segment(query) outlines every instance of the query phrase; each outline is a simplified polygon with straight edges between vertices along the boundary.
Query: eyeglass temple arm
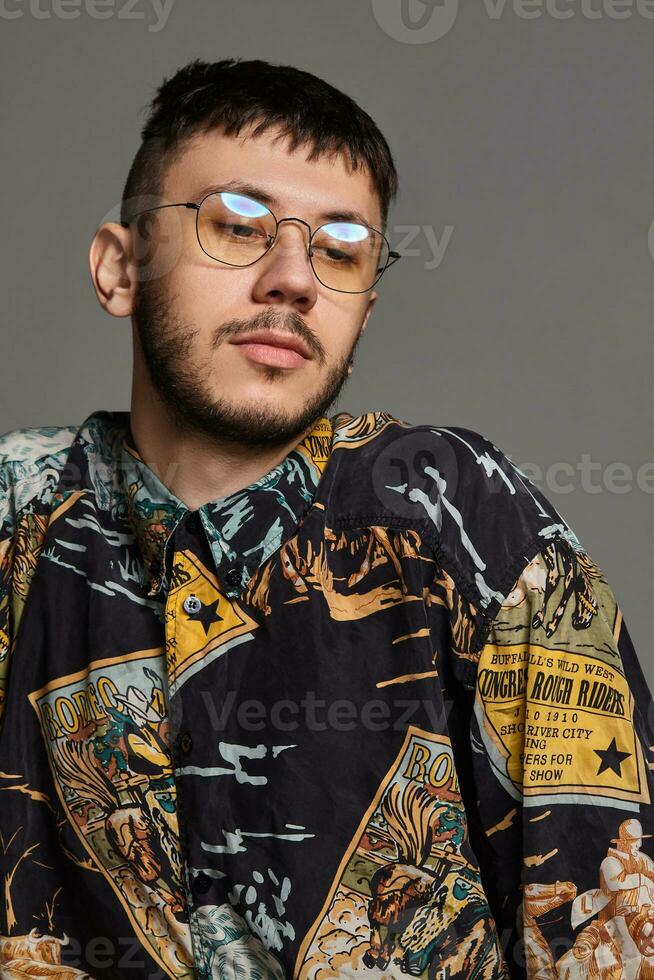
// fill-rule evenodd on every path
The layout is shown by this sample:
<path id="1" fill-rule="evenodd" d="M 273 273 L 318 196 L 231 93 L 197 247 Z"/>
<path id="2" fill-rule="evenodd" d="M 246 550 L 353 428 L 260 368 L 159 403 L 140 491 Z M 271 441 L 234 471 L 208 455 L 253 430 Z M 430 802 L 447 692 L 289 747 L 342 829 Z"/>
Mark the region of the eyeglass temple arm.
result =
<path id="1" fill-rule="evenodd" d="M 128 225 L 143 214 L 169 207 L 178 207 L 182 206 L 191 209 L 199 210 L 200 205 L 192 202 L 183 202 L 185 203 L 170 204 L 157 206 L 144 210 L 133 215 L 126 221 L 121 220 L 120 225 L 126 228 L 130 226 Z"/>
<path id="2" fill-rule="evenodd" d="M 389 268 L 393 265 L 402 257 L 400 253 L 393 251 L 389 251 L 389 260 L 384 267 L 379 266 L 378 272 L 384 271 Z"/>

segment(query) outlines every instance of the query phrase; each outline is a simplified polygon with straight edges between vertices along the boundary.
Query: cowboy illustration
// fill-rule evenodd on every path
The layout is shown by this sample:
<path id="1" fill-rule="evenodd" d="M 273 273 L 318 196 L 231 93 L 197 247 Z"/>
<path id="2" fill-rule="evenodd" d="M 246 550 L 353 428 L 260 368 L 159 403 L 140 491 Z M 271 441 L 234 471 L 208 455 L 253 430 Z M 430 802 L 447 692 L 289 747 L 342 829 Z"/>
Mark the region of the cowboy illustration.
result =
<path id="1" fill-rule="evenodd" d="M 640 820 L 631 817 L 620 824 L 617 837 L 612 839 L 605 858 L 601 862 L 599 888 L 587 891 L 577 897 L 573 904 L 571 920 L 574 928 L 594 915 L 596 925 L 604 932 L 608 932 L 619 951 L 623 969 L 629 964 L 647 962 L 648 967 L 654 967 L 654 940 L 650 938 L 654 930 L 654 862 L 642 849 L 643 838 L 652 838 L 652 834 L 644 834 Z"/>
<path id="2" fill-rule="evenodd" d="M 173 780 L 172 769 L 172 759 L 168 745 L 162 733 L 162 727 L 165 717 L 165 705 L 164 696 L 156 674 L 148 668 L 144 668 L 144 672 L 154 682 L 149 699 L 137 686 L 129 685 L 125 694 L 113 693 L 119 708 L 108 708 L 113 717 L 122 723 L 122 732 L 127 750 L 129 767 L 132 772 L 148 777 L 150 789 L 157 794 L 160 805 L 169 812 L 174 811 L 174 801 L 171 794 Z"/>

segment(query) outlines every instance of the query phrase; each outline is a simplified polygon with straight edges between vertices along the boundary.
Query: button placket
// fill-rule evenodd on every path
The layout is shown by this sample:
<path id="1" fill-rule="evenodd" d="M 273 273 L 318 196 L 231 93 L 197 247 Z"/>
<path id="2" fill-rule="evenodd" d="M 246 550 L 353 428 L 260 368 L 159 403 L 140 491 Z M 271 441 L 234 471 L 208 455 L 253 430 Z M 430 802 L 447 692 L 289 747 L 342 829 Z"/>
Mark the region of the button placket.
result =
<path id="1" fill-rule="evenodd" d="M 189 953 L 196 969 L 206 961 L 206 942 L 196 924 L 193 911 L 194 904 L 198 902 L 198 893 L 194 891 L 190 870 L 189 828 L 191 821 L 186 804 L 183 786 L 175 778 L 178 825 L 178 834 L 181 865 L 182 882 L 189 912 L 190 942 Z M 170 675 L 177 665 L 178 632 L 185 618 L 182 613 L 183 605 L 179 600 L 179 595 L 173 591 L 167 595 L 165 621 L 166 657 L 170 697 L 177 697 L 177 682 L 171 682 Z M 193 739 L 189 730 L 181 730 L 173 739 L 171 746 L 178 758 L 174 759 L 174 772 L 185 763 L 181 757 L 186 757 L 193 751 Z"/>

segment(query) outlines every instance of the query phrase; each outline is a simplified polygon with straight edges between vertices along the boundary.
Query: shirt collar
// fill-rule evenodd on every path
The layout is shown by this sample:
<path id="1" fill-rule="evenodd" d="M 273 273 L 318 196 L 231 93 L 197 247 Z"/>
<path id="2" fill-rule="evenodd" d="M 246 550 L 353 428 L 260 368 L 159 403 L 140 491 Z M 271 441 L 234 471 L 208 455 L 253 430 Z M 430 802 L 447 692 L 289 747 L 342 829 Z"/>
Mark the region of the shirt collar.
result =
<path id="1" fill-rule="evenodd" d="M 334 420 L 322 415 L 310 431 L 287 455 L 281 462 L 249 486 L 199 507 L 202 522 L 216 558 L 221 555 L 249 557 L 254 568 L 267 558 L 300 521 L 311 505 L 334 444 Z M 121 479 L 124 485 L 128 520 L 137 541 L 146 568 L 148 596 L 156 596 L 166 581 L 165 551 L 168 541 L 182 519 L 190 512 L 189 508 L 168 489 L 138 454 L 129 422 L 121 443 Z"/>

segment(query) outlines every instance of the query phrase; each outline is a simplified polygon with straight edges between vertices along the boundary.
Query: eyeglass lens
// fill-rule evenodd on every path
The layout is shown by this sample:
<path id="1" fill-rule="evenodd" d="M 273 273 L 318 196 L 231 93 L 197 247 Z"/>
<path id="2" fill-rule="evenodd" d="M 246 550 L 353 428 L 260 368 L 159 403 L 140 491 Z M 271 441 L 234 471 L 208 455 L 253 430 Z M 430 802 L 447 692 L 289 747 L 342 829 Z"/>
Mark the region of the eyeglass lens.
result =
<path id="1" fill-rule="evenodd" d="M 250 197 L 223 191 L 209 195 L 203 202 L 197 216 L 197 228 L 200 245 L 208 255 L 222 262 L 236 266 L 246 266 L 261 258 L 273 243 L 276 231 L 276 221 L 269 209 L 262 203 Z M 384 237 L 377 231 L 365 225 L 347 222 L 331 222 L 317 229 L 312 239 L 310 260 L 317 278 L 327 287 L 348 292 L 362 292 L 372 287 L 388 259 L 388 246 Z"/>

